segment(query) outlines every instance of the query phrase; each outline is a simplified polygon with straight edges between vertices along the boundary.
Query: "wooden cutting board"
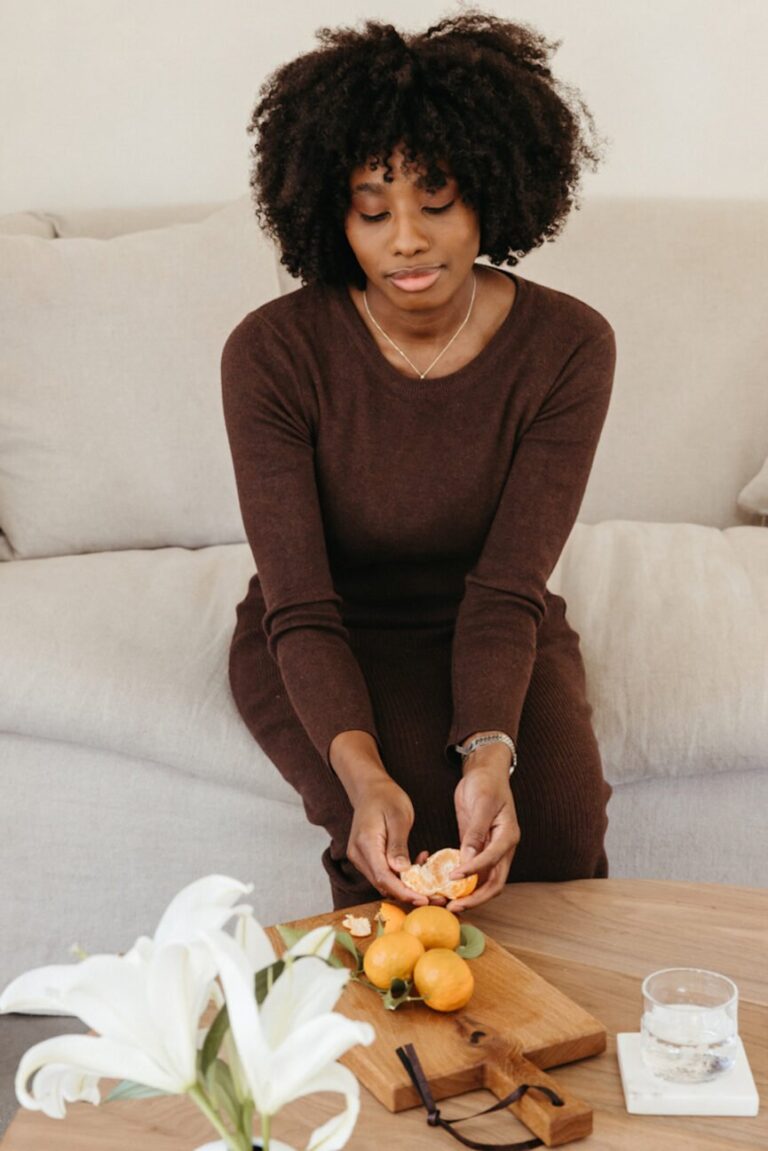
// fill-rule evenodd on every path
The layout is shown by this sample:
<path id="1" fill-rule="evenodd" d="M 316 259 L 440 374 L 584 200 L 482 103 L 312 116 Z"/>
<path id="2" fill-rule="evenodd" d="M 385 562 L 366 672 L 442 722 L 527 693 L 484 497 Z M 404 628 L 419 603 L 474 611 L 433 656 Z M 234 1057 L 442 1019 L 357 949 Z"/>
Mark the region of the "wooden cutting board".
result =
<path id="1" fill-rule="evenodd" d="M 543 1093 L 531 1090 L 509 1108 L 549 1147 L 587 1136 L 592 1130 L 592 1109 L 559 1087 L 543 1070 L 602 1052 L 606 1046 L 606 1027 L 503 948 L 487 935 L 484 954 L 469 961 L 475 980 L 474 994 L 465 1008 L 451 1013 L 438 1013 L 419 1003 L 407 1003 L 392 1011 L 385 1008 L 379 995 L 363 983 L 348 983 L 335 1009 L 350 1018 L 371 1022 L 377 1034 L 373 1045 L 355 1047 L 341 1060 L 387 1109 L 394 1112 L 421 1105 L 421 1100 L 395 1050 L 402 1045 L 413 1044 L 436 1101 L 478 1088 L 487 1088 L 500 1100 L 524 1083 L 545 1086 L 555 1091 L 564 1103 L 556 1107 Z M 342 930 L 342 919 L 348 914 L 369 916 L 375 931 L 369 938 L 355 941 L 362 952 L 376 936 L 373 920 L 379 902 L 292 922 L 289 927 L 308 930 L 329 923 Z M 284 948 L 274 929 L 269 930 L 278 951 Z M 350 955 L 338 948 L 336 953 L 352 962 Z"/>

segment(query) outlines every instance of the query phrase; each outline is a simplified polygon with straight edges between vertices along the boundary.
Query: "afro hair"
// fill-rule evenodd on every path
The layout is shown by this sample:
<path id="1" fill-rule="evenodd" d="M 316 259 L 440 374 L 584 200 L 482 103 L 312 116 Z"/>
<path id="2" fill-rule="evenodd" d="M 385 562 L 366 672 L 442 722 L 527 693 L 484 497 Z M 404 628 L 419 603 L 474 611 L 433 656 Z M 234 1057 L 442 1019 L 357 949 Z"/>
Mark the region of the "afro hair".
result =
<path id="1" fill-rule="evenodd" d="M 414 166 L 432 191 L 446 183 L 440 164 L 447 162 L 464 201 L 477 211 L 480 225 L 480 252 L 495 265 L 515 265 L 522 255 L 559 235 L 572 207 L 579 207 L 577 192 L 583 165 L 595 170 L 602 157 L 593 119 L 578 91 L 554 79 L 548 61 L 561 42 L 551 42 L 531 27 L 474 10 L 442 20 L 418 34 L 403 34 L 391 25 L 367 20 L 361 30 L 320 28 L 315 35 L 322 45 L 277 68 L 263 83 L 247 131 L 254 137 L 250 183 L 258 224 L 281 250 L 281 263 L 304 283 L 351 284 L 363 289 L 366 279 L 345 236 L 344 223 L 350 202 L 349 175 L 356 168 L 367 163 L 385 168 L 385 180 L 392 178 L 390 160 L 398 144 L 404 147 L 404 169 Z"/>

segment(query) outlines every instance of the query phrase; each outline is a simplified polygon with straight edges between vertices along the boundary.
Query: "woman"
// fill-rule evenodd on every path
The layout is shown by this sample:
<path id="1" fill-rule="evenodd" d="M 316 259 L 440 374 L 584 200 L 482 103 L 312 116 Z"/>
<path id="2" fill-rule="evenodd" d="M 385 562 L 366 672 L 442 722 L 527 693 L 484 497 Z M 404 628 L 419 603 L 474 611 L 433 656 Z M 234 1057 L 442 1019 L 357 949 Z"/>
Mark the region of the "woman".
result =
<path id="1" fill-rule="evenodd" d="M 455 912 L 482 903 L 514 881 L 606 876 L 603 842 L 610 789 L 603 779 L 577 638 L 565 619 L 565 603 L 545 586 L 576 518 L 608 405 L 615 360 L 614 332 L 591 306 L 498 268 L 558 234 L 567 216 L 583 164 L 598 162 L 581 129 L 592 118 L 570 89 L 566 100 L 547 65 L 552 46 L 531 29 L 476 12 L 440 22 L 420 35 L 402 35 L 387 24 L 319 32 L 322 47 L 279 68 L 263 86 L 249 131 L 257 133 L 252 184 L 259 223 L 282 249 L 282 262 L 305 286 L 250 312 L 229 337 L 222 356 L 224 410 L 244 523 L 257 568 L 238 610 L 229 661 L 234 700 L 251 733 L 302 799 L 308 819 L 330 833 L 323 859 L 337 909 L 383 895 L 418 905 L 428 902 L 399 879 L 406 866 L 445 846 L 461 846 L 460 874 L 480 873 L 476 892 L 446 905 Z"/>

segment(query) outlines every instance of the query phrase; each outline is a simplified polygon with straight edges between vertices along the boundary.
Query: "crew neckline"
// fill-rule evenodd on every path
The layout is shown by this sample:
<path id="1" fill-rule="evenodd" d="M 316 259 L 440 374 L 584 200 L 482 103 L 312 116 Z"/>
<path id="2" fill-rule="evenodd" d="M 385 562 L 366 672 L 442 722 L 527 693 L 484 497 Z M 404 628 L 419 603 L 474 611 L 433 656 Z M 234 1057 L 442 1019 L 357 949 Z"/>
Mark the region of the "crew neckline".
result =
<path id="1" fill-rule="evenodd" d="M 393 366 L 380 350 L 345 286 L 340 287 L 342 314 L 346 317 L 348 327 L 369 364 L 376 369 L 379 375 L 391 382 L 420 393 L 431 388 L 447 387 L 473 376 L 497 355 L 508 334 L 519 322 L 521 310 L 527 300 L 528 282 L 516 274 L 493 266 L 491 270 L 510 277 L 515 282 L 516 288 L 514 301 L 503 321 L 477 355 L 455 371 L 442 376 L 420 378 L 408 376 Z"/>

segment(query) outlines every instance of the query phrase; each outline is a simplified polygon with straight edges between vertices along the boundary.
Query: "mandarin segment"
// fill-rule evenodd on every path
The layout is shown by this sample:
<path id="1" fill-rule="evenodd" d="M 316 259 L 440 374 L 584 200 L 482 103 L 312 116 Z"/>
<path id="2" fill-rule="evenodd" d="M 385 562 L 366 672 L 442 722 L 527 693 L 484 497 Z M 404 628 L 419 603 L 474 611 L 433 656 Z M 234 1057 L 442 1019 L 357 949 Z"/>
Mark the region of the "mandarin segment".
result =
<path id="1" fill-rule="evenodd" d="M 462 879 L 453 880 L 449 878 L 452 871 L 459 866 L 460 853 L 458 848 L 445 848 L 434 853 L 421 865 L 415 865 L 401 873 L 400 878 L 404 884 L 420 894 L 431 895 L 441 895 L 451 899 L 458 899 L 468 895 L 475 889 L 478 881 L 477 874 L 469 875 Z"/>

